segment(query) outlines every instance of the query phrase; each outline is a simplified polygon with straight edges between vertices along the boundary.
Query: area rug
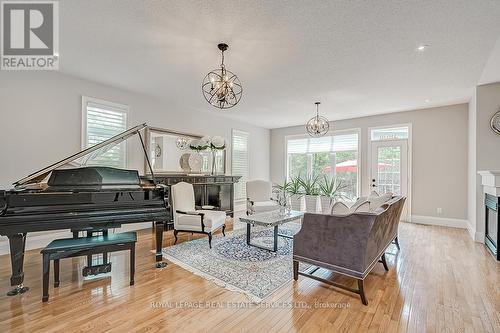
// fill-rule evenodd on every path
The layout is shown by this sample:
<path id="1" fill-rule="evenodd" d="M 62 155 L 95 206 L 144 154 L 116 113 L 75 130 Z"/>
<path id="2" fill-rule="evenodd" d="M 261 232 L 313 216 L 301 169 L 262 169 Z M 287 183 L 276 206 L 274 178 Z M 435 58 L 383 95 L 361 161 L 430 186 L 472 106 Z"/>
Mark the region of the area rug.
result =
<path id="1" fill-rule="evenodd" d="M 226 233 L 226 237 L 218 236 L 212 240 L 212 249 L 209 249 L 207 237 L 200 238 L 163 249 L 164 258 L 191 272 L 215 283 L 229 290 L 243 293 L 253 302 L 260 302 L 293 279 L 292 262 L 292 239 L 278 237 L 278 252 L 273 252 L 246 245 L 246 229 Z M 256 227 L 252 229 L 251 242 L 262 246 L 273 247 L 273 228 L 262 228 Z M 298 231 L 299 227 L 296 223 L 289 223 L 280 227 L 280 233 L 292 235 Z"/>

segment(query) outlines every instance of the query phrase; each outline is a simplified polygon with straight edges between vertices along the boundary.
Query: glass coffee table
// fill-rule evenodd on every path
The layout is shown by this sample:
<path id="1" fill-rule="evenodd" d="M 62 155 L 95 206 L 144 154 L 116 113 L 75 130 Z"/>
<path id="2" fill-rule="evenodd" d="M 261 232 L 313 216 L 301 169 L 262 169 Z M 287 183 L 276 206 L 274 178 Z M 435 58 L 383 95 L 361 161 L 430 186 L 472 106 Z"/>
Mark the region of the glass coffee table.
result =
<path id="1" fill-rule="evenodd" d="M 278 236 L 288 238 L 293 238 L 293 236 L 278 233 L 278 229 L 279 225 L 296 220 L 302 219 L 304 213 L 299 211 L 293 211 L 293 210 L 287 213 L 282 213 L 279 211 L 275 211 L 259 213 L 243 217 L 240 218 L 240 221 L 247 223 L 246 234 L 246 241 L 247 245 L 252 246 L 266 250 L 277 252 L 278 248 Z M 251 243 L 251 227 L 256 225 L 266 227 L 273 227 L 274 229 L 273 238 L 274 236 L 274 243 L 273 248 L 269 248 L 254 244 Z"/>

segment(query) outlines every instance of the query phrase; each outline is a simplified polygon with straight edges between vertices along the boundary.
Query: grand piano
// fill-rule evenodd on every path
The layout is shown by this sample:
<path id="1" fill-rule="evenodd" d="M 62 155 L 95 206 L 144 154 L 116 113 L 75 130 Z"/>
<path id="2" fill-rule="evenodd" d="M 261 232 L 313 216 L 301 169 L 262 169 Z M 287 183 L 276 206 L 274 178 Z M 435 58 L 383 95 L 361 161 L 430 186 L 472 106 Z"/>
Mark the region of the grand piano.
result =
<path id="1" fill-rule="evenodd" d="M 156 262 L 161 261 L 162 238 L 165 222 L 169 219 L 165 187 L 156 183 L 141 133 L 148 125 L 141 124 L 96 145 L 86 149 L 30 175 L 14 183 L 13 189 L 0 191 L 0 235 L 7 236 L 9 240 L 12 270 L 11 285 L 16 287 L 7 294 L 13 295 L 25 292 L 28 288 L 23 285 L 24 277 L 23 264 L 27 232 L 67 229 L 73 230 L 103 230 L 119 227 L 123 224 L 146 222 L 154 222 L 156 231 Z M 146 178 L 140 177 L 138 170 L 127 170 L 98 165 L 99 158 L 132 136 L 139 137 L 152 177 Z"/>

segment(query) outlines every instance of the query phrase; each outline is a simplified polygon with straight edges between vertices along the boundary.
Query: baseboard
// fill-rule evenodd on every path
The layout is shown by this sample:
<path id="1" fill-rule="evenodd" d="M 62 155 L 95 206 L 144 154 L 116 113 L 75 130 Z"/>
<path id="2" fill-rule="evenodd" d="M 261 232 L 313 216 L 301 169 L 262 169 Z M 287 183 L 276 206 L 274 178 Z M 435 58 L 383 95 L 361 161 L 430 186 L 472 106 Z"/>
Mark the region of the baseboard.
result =
<path id="1" fill-rule="evenodd" d="M 70 230 L 49 231 L 28 233 L 26 241 L 26 250 L 40 249 L 48 245 L 52 241 L 56 239 L 72 237 Z M 132 231 L 150 228 L 152 227 L 152 222 L 143 222 L 145 223 L 127 224 L 123 225 L 122 227 L 117 229 L 117 232 L 121 232 Z M 10 253 L 9 243 L 7 237 L 2 236 L 0 239 L 0 255 L 2 255 Z"/>
<path id="2" fill-rule="evenodd" d="M 412 215 L 410 220 L 415 223 L 421 224 L 441 226 L 459 228 L 465 229 L 469 229 L 468 226 L 469 225 L 468 220 L 463 219 L 447 218 L 430 216 Z"/>

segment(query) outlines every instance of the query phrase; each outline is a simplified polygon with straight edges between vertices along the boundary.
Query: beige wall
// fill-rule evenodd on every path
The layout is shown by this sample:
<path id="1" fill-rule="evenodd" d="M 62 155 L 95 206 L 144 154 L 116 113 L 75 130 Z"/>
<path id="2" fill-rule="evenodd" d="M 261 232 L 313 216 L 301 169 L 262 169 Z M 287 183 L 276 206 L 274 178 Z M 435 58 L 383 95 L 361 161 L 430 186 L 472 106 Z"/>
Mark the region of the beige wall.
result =
<path id="1" fill-rule="evenodd" d="M 0 71 L 0 189 L 9 189 L 13 182 L 33 172 L 81 150 L 81 130 L 82 126 L 81 103 L 81 96 L 84 95 L 123 104 L 130 105 L 129 126 L 145 122 L 152 126 L 207 135 L 220 135 L 230 140 L 232 128 L 248 132 L 250 136 L 250 178 L 269 179 L 269 130 L 238 121 L 219 116 L 217 111 L 207 106 L 207 112 L 202 113 L 189 111 L 187 106 L 162 102 L 147 96 L 81 79 L 55 72 L 31 71 Z M 27 249 L 46 246 L 53 238 L 61 238 L 71 236 L 67 231 L 60 232 L 34 233 L 28 234 Z M 144 158 L 139 141 L 134 137 L 128 146 L 128 167 L 143 171 Z M 0 237 L 0 254 L 8 253 L 8 245 L 4 237 Z M 231 154 L 230 142 L 227 152 L 227 171 L 231 172 L 230 154 Z M 151 227 L 149 222 L 143 226 Z"/>
<path id="2" fill-rule="evenodd" d="M 361 154 L 362 191 L 365 195 L 369 190 L 368 145 L 368 128 L 373 127 L 411 123 L 413 135 L 412 201 L 412 215 L 467 220 L 467 184 L 468 104 L 463 104 L 455 105 L 352 119 L 331 122 L 331 129 L 338 130 L 361 128 Z M 271 181 L 282 182 L 285 177 L 286 162 L 285 157 L 285 137 L 289 135 L 304 134 L 304 126 L 271 129 Z M 442 208 L 442 214 L 437 213 L 437 207 Z"/>
<path id="3" fill-rule="evenodd" d="M 173 103 L 165 103 L 148 96 L 139 94 L 54 72 L 32 71 L 23 72 L 17 71 L 1 71 L 0 76 L 0 149 L 2 160 L 0 167 L 0 189 L 9 188 L 13 182 L 35 171 L 81 150 L 81 130 L 82 126 L 81 103 L 81 95 L 93 97 L 131 106 L 128 120 L 129 126 L 145 122 L 152 126 L 204 135 L 221 135 L 231 141 L 231 129 L 236 129 L 248 132 L 250 137 L 250 177 L 265 179 L 269 179 L 269 130 L 242 122 L 229 119 L 218 115 L 219 111 L 212 108 L 207 104 L 207 112 L 190 112 L 188 107 Z M 139 141 L 133 138 L 128 147 L 128 168 L 143 170 L 144 158 Z M 231 149 L 229 141 L 227 171 L 231 170 L 230 157 Z"/>
<path id="4" fill-rule="evenodd" d="M 469 134 L 469 147 L 471 155 L 469 163 L 470 167 L 469 172 L 469 181 L 470 185 L 469 200 L 470 213 L 469 214 L 469 231 L 476 241 L 484 242 L 484 216 L 485 212 L 484 207 L 484 197 L 481 183 L 481 179 L 477 172 L 483 170 L 500 170 L 500 136 L 494 133 L 490 128 L 490 120 L 494 113 L 500 110 L 500 82 L 499 82 L 476 87 L 474 95 L 469 105 L 470 121 L 470 127 L 474 133 Z"/>

